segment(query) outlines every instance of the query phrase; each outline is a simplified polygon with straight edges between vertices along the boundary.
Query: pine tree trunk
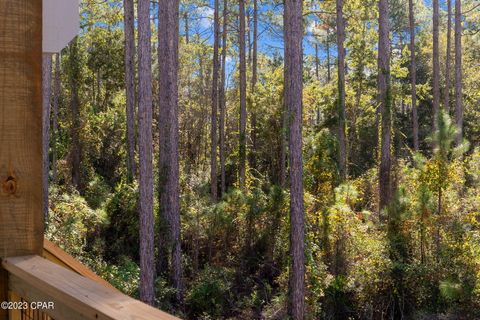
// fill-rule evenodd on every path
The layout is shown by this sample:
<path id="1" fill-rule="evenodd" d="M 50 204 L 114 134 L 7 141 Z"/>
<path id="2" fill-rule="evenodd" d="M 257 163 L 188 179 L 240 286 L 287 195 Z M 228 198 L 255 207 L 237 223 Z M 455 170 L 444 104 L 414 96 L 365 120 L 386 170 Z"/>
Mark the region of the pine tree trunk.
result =
<path id="1" fill-rule="evenodd" d="M 72 141 L 71 142 L 71 152 L 70 152 L 72 172 L 72 184 L 78 191 L 82 192 L 82 184 L 83 184 L 81 171 L 82 153 L 82 149 L 80 141 L 80 130 L 81 126 L 80 117 L 80 104 L 78 92 L 78 82 L 80 69 L 78 65 L 78 37 L 75 38 L 70 45 L 70 54 L 69 58 L 70 68 L 71 104 L 72 119 L 71 132 Z"/>
<path id="2" fill-rule="evenodd" d="M 179 138 L 178 113 L 178 54 L 179 32 L 179 0 L 166 0 L 159 3 L 159 70 L 160 84 L 159 109 L 160 139 L 159 175 L 159 196 L 161 216 L 166 220 L 168 237 L 167 247 L 171 257 L 171 278 L 173 286 L 176 290 L 176 304 L 181 305 L 183 296 L 180 225 L 180 202 L 178 136 Z"/>
<path id="3" fill-rule="evenodd" d="M 246 102 L 246 76 L 245 33 L 245 0 L 239 0 L 239 25 L 240 23 L 239 32 L 239 72 L 240 82 L 239 86 L 240 104 L 239 136 L 239 185 L 242 190 L 245 188 L 246 164 L 246 123 L 247 119 Z"/>
<path id="4" fill-rule="evenodd" d="M 280 148 L 281 146 L 280 159 L 280 177 L 279 181 L 282 188 L 287 188 L 287 159 L 288 137 L 288 125 L 289 109 L 288 100 L 287 81 L 289 77 L 289 53 L 290 45 L 287 45 L 287 41 L 289 40 L 289 36 L 286 32 L 285 28 L 288 24 L 289 18 L 287 14 L 287 0 L 283 0 L 284 8 L 283 22 L 284 26 L 284 51 L 285 49 L 284 58 L 284 78 L 283 97 L 282 110 L 281 114 L 282 118 L 282 130 Z"/>
<path id="5" fill-rule="evenodd" d="M 220 185 L 221 191 L 221 195 L 225 194 L 226 190 L 225 171 L 225 129 L 226 107 L 225 80 L 226 82 L 226 64 L 227 42 L 227 33 L 228 1 L 224 0 L 223 3 L 223 19 L 222 42 L 222 54 L 221 77 L 220 100 L 220 117 L 219 121 L 220 141 L 220 159 L 221 181 Z"/>
<path id="6" fill-rule="evenodd" d="M 379 29 L 378 62 L 378 90 L 381 120 L 381 160 L 379 174 L 379 211 L 383 210 L 390 202 L 391 198 L 391 113 L 391 106 L 390 67 L 390 51 L 389 28 L 389 5 L 388 0 L 379 0 Z"/>
<path id="7" fill-rule="evenodd" d="M 252 44 L 253 48 L 252 51 L 252 65 L 251 100 L 251 131 L 252 149 L 250 152 L 250 165 L 254 173 L 256 172 L 256 163 L 257 141 L 257 118 L 256 107 L 253 105 L 257 80 L 257 64 L 258 66 L 257 58 L 258 54 L 257 50 L 258 46 L 257 44 L 258 36 L 258 0 L 253 0 L 253 29 Z"/>
<path id="8" fill-rule="evenodd" d="M 337 43 L 338 69 L 337 67 L 338 75 L 338 94 L 337 101 L 338 123 L 339 158 L 339 168 L 341 182 L 345 180 L 347 175 L 346 152 L 346 124 L 345 99 L 346 95 L 345 90 L 345 51 L 344 47 L 345 35 L 345 30 L 343 12 L 343 0 L 336 0 L 336 12 L 337 34 Z"/>
<path id="9" fill-rule="evenodd" d="M 303 54 L 302 49 L 303 29 L 302 0 L 285 0 L 285 7 L 285 63 L 286 67 L 285 90 L 286 103 L 289 111 L 289 143 L 290 177 L 290 250 L 292 265 L 290 270 L 289 289 L 289 315 L 295 320 L 300 320 L 304 318 L 305 304 L 305 288 L 304 217 L 303 178 L 302 147 L 302 101 L 303 81 L 302 72 Z"/>
<path id="10" fill-rule="evenodd" d="M 43 124 L 42 154 L 43 164 L 43 211 L 46 221 L 48 221 L 49 201 L 49 171 L 50 165 L 49 161 L 50 131 L 51 96 L 52 70 L 52 54 L 48 53 L 43 53 L 42 66 L 43 79 L 42 83 L 43 103 L 43 110 L 42 114 Z"/>
<path id="11" fill-rule="evenodd" d="M 218 87 L 219 65 L 219 43 L 220 33 L 219 10 L 219 0 L 215 0 L 214 19 L 214 45 L 213 60 L 212 83 L 211 106 L 211 153 L 210 157 L 211 173 L 211 196 L 214 201 L 216 201 L 218 197 L 217 176 L 217 129 L 218 97 Z"/>
<path id="12" fill-rule="evenodd" d="M 151 59 L 151 40 L 150 17 L 150 0 L 138 0 L 138 60 L 139 62 L 138 73 L 139 82 L 138 87 L 138 122 L 139 144 L 139 208 L 140 230 L 140 299 L 144 302 L 153 305 L 155 296 L 154 289 L 155 270 L 154 267 L 154 239 L 153 190 L 153 164 L 152 109 L 152 82 Z"/>
<path id="13" fill-rule="evenodd" d="M 445 82 L 445 90 L 444 103 L 446 112 L 448 113 L 450 109 L 450 73 L 451 67 L 450 69 L 451 61 L 451 40 L 452 18 L 452 11 L 451 0 L 447 0 L 447 36 L 446 59 Z"/>
<path id="14" fill-rule="evenodd" d="M 133 0 L 124 0 L 124 16 L 125 58 L 125 79 L 126 101 L 126 114 L 127 128 L 126 132 L 127 136 L 127 150 L 128 152 L 127 159 L 128 180 L 131 181 L 135 178 L 136 174 L 135 149 L 135 108 L 135 54 L 134 15 L 134 7 Z"/>
<path id="15" fill-rule="evenodd" d="M 461 9 L 462 7 L 461 0 L 456 0 L 455 5 L 455 115 L 458 132 L 456 139 L 456 144 L 459 145 L 462 143 L 463 137 L 463 108 L 462 77 L 462 33 L 463 29 L 462 24 L 462 16 Z"/>
<path id="16" fill-rule="evenodd" d="M 185 41 L 188 45 L 189 41 L 189 23 L 188 14 L 188 10 L 186 10 L 184 14 L 184 19 L 185 35 Z"/>
<path id="17" fill-rule="evenodd" d="M 284 88 L 282 108 L 281 112 L 281 116 L 282 128 L 280 138 L 280 162 L 279 160 L 280 166 L 280 172 L 279 183 L 282 188 L 287 188 L 287 151 L 288 145 L 287 147 L 288 141 L 287 137 L 288 127 L 288 108 L 286 100 L 286 92 Z M 285 64 L 284 72 L 285 74 L 287 66 L 285 62 Z M 287 50 L 287 48 L 284 49 Z M 286 73 L 285 77 L 286 79 Z"/>
<path id="18" fill-rule="evenodd" d="M 329 41 L 330 35 L 330 30 L 328 26 L 327 28 L 326 33 L 326 38 L 325 43 L 326 41 L 326 45 L 327 71 L 327 82 L 328 84 L 331 80 L 331 72 L 330 53 L 330 39 Z"/>
<path id="19" fill-rule="evenodd" d="M 320 79 L 319 70 L 319 66 L 320 62 L 319 55 L 318 43 L 315 42 L 314 48 L 315 50 L 315 72 L 316 80 L 319 81 Z M 321 111 L 320 107 L 317 107 L 316 112 L 316 125 L 319 125 L 320 123 Z"/>
<path id="20" fill-rule="evenodd" d="M 439 114 L 440 96 L 440 90 L 439 83 L 440 79 L 439 52 L 439 0 L 433 0 L 432 4 L 433 8 L 433 63 L 433 116 L 434 114 L 433 124 L 434 132 L 437 127 L 437 122 Z"/>
<path id="21" fill-rule="evenodd" d="M 314 46 L 315 52 L 315 72 L 316 80 L 318 80 L 320 79 L 319 74 L 319 54 L 318 45 L 316 42 Z"/>
<path id="22" fill-rule="evenodd" d="M 409 0 L 409 17 L 410 39 L 411 63 L 410 73 L 411 87 L 412 110 L 413 142 L 415 152 L 419 150 L 418 119 L 416 95 L 416 64 L 415 41 L 415 24 L 414 7 L 413 0 Z"/>
<path id="23" fill-rule="evenodd" d="M 52 128 L 52 135 L 53 139 L 52 148 L 52 180 L 55 184 L 57 181 L 57 157 L 58 157 L 57 153 L 58 131 L 58 116 L 59 102 L 61 91 L 61 79 L 60 75 L 61 69 L 60 65 L 61 57 L 60 53 L 57 53 L 55 60 L 55 69 L 54 88 L 53 105 Z"/>

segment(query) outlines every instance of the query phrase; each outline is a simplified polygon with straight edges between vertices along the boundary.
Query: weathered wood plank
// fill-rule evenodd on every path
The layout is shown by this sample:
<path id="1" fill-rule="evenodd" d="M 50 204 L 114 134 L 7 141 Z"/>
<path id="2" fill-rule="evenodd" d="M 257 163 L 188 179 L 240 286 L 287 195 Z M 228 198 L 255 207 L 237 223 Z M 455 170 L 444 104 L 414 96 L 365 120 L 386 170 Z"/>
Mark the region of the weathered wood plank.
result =
<path id="1" fill-rule="evenodd" d="M 41 91 L 42 75 L 42 0 L 0 0 L 0 166 L 0 257 L 16 256 L 32 254 L 41 254 L 43 245 L 42 184 L 41 150 L 42 128 L 42 95 Z"/>
<path id="2" fill-rule="evenodd" d="M 42 32 L 42 0 L 0 0 L 0 167 L 0 258 L 31 254 L 41 254 L 43 242 L 42 192 L 41 181 L 41 138 L 42 96 L 41 92 L 42 74 L 41 70 Z M 5 271 L 0 270 L 0 301 L 7 301 L 8 283 Z M 0 319 L 8 319 L 8 312 L 0 309 Z"/>
<path id="3" fill-rule="evenodd" d="M 19 278 L 15 276 L 11 276 L 9 280 L 9 285 L 10 289 L 14 292 L 16 296 L 21 297 L 26 301 L 31 302 L 33 301 L 38 302 L 54 302 L 54 308 L 46 309 L 42 311 L 46 314 L 55 319 L 81 320 L 85 319 L 84 316 L 72 310 L 65 305 L 56 301 L 54 298 L 48 295 L 36 288 L 30 286 L 25 282 Z M 10 320 L 22 320 L 21 317 L 12 319 L 12 315 L 13 316 L 17 316 L 21 313 L 20 310 L 11 310 L 10 316 L 11 316 Z M 21 301 L 18 298 L 17 301 Z"/>
<path id="4" fill-rule="evenodd" d="M 42 296 L 35 296 L 41 301 L 52 301 L 62 310 L 71 310 L 73 314 L 78 314 L 84 319 L 103 319 L 116 320 L 120 319 L 131 320 L 155 319 L 162 320 L 179 320 L 177 318 L 129 297 L 121 293 L 64 268 L 39 256 L 5 258 L 2 263 L 3 268 L 7 270 L 13 280 L 9 283 L 14 287 L 20 288 L 19 280 L 24 288 L 22 294 L 28 294 L 28 290 L 38 292 Z M 61 317 L 57 314 L 57 320 L 73 318 Z"/>
<path id="5" fill-rule="evenodd" d="M 10 309 L 12 310 L 8 310 L 9 318 L 7 319 L 12 320 L 23 320 L 22 317 L 22 313 L 20 309 Z M 8 297 L 8 301 L 13 302 L 21 302 L 21 298 L 16 292 L 10 291 L 9 290 Z"/>

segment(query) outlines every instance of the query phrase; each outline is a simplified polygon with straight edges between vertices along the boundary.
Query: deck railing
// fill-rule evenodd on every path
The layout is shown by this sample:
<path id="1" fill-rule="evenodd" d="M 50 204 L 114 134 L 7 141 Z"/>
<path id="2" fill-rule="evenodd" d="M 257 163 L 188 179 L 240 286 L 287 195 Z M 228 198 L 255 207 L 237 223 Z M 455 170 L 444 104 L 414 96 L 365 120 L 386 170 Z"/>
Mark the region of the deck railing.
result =
<path id="1" fill-rule="evenodd" d="M 35 319 L 75 320 L 86 319 L 117 320 L 121 319 L 130 320 L 179 320 L 179 319 L 125 295 L 114 289 L 92 280 L 39 256 L 27 256 L 15 257 L 3 259 L 2 266 L 8 273 L 8 285 L 10 301 L 12 308 L 9 312 L 9 319 L 13 320 L 28 319 Z"/>

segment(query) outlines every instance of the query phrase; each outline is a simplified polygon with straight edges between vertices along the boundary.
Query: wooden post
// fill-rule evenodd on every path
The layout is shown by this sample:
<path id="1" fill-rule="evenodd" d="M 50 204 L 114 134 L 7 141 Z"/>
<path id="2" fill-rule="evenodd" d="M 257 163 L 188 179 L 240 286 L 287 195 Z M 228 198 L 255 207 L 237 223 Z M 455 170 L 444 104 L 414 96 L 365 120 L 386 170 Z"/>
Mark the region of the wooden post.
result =
<path id="1" fill-rule="evenodd" d="M 42 0 L 0 0 L 0 167 L 0 258 L 42 253 L 44 224 L 42 210 L 42 92 Z M 5 281 L 0 281 L 0 301 L 7 301 L 5 294 L 7 289 Z M 0 313 L 0 319 L 6 319 L 6 313 Z M 0 269 L 0 274 L 5 272 Z"/>

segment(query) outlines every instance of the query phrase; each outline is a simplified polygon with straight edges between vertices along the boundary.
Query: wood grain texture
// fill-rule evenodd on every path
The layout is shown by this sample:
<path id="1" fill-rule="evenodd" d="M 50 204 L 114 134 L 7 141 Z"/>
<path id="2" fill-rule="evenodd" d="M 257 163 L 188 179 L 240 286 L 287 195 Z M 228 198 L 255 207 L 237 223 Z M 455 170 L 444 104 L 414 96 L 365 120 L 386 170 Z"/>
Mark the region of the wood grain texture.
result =
<path id="1" fill-rule="evenodd" d="M 11 320 L 22 320 L 22 313 L 20 309 L 10 309 L 12 310 L 8 310 L 8 319 Z M 17 293 L 10 291 L 8 293 L 8 301 L 13 302 L 21 302 L 21 298 Z"/>
<path id="2" fill-rule="evenodd" d="M 41 254 L 43 245 L 42 184 L 42 153 L 41 149 L 42 127 L 42 0 L 0 0 L 0 166 L 0 240 L 0 257 L 15 256 L 31 254 Z"/>
<path id="3" fill-rule="evenodd" d="M 9 286 L 16 291 L 26 299 L 34 299 L 34 301 L 54 301 L 56 315 L 50 310 L 45 312 L 57 319 L 106 319 L 145 320 L 149 319 L 168 320 L 179 320 L 177 318 L 129 297 L 121 293 L 64 268 L 39 256 L 26 256 L 3 259 L 2 265 L 10 274 Z"/>

